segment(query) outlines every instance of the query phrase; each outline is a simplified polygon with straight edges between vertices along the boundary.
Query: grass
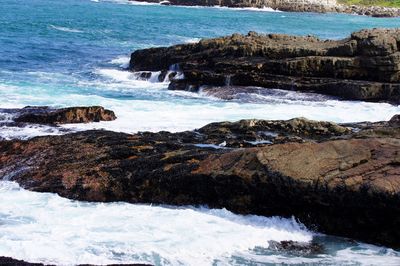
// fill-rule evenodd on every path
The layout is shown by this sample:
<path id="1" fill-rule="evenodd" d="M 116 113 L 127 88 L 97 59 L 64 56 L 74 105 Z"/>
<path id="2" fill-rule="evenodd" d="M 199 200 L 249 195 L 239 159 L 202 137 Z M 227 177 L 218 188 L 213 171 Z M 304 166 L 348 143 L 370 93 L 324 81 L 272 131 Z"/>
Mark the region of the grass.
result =
<path id="1" fill-rule="evenodd" d="M 375 6 L 396 7 L 399 7 L 400 9 L 400 0 L 338 0 L 338 2 L 342 4 L 352 5 L 356 5 Z"/>

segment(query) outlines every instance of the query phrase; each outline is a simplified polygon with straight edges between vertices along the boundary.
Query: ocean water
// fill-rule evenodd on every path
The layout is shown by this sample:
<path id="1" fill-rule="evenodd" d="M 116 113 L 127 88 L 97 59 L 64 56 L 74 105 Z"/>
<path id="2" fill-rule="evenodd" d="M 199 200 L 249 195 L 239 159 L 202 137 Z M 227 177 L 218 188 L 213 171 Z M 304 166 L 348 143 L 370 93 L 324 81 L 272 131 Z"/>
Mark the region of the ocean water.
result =
<path id="1" fill-rule="evenodd" d="M 176 7 L 124 1 L 56 0 L 0 0 L 0 108 L 15 108 L 30 105 L 48 105 L 58 107 L 84 105 L 101 105 L 115 111 L 118 119 L 112 122 L 63 126 L 72 130 L 101 128 L 132 133 L 145 130 L 156 131 L 162 130 L 177 131 L 198 128 L 210 122 L 226 120 L 233 121 L 246 118 L 285 119 L 302 116 L 312 119 L 330 120 L 338 122 L 386 120 L 400 111 L 400 107 L 384 103 L 370 103 L 351 101 L 339 101 L 334 98 L 320 95 L 274 90 L 260 90 L 255 88 L 249 93 L 236 93 L 230 101 L 219 99 L 205 91 L 198 93 L 167 91 L 168 81 L 162 82 L 137 80 L 136 75 L 125 70 L 131 52 L 137 49 L 198 41 L 203 38 L 253 31 L 265 33 L 312 34 L 324 38 L 342 39 L 352 32 L 364 28 L 400 26 L 400 18 L 382 19 L 350 15 L 276 12 L 266 8 L 261 10 L 193 7 Z M 84 263 L 148 262 L 159 265 L 267 265 L 278 263 L 313 265 L 379 265 L 400 265 L 400 253 L 394 250 L 321 235 L 306 229 L 292 219 L 238 216 L 223 210 L 210 210 L 205 208 L 135 205 L 122 203 L 96 204 L 69 201 L 52 194 L 41 194 L 25 191 L 12 182 L 0 181 L 0 255 L 33 261 L 69 265 Z M 288 240 L 311 241 L 311 238 L 322 243 L 327 247 L 325 253 L 317 256 L 304 256 L 275 252 L 268 249 L 268 240 Z M 63 133 L 62 129 L 37 126 L 22 128 L 4 126 L 0 124 L 0 138 L 12 139 Z M 8 122 L 12 117 L 0 111 L 0 122 Z"/>
<path id="2" fill-rule="evenodd" d="M 228 120 L 232 121 L 245 118 L 286 119 L 302 116 L 312 119 L 324 119 L 338 122 L 386 120 L 400 111 L 400 107 L 382 103 L 370 103 L 343 101 L 323 96 L 271 90 L 262 94 L 237 94 L 232 101 L 219 100 L 206 93 L 175 92 L 167 90 L 168 82 L 151 82 L 136 80 L 135 75 L 124 70 L 129 62 L 130 53 L 137 49 L 197 41 L 203 38 L 220 36 L 237 32 L 246 33 L 251 30 L 266 33 L 272 32 L 305 35 L 312 34 L 324 38 L 344 38 L 352 32 L 363 28 L 384 27 L 395 27 L 400 25 L 400 18 L 382 19 L 351 15 L 272 12 L 267 8 L 262 10 L 194 7 L 171 7 L 126 1 L 52 0 L 1 0 L 0 9 L 0 108 L 21 107 L 28 105 L 49 105 L 59 107 L 77 105 L 101 105 L 116 112 L 118 119 L 113 122 L 83 125 L 70 125 L 65 127 L 77 129 L 104 128 L 125 132 L 169 130 L 178 131 L 197 128 L 214 121 Z M 29 128 L 3 128 L 0 132 L 0 138 L 27 138 L 38 135 L 59 134 L 58 130 L 33 126 Z"/>
<path id="3" fill-rule="evenodd" d="M 329 265 L 400 265 L 400 254 L 394 250 L 360 243 L 344 239 L 319 235 L 308 230 L 294 220 L 275 217 L 245 216 L 236 215 L 226 210 L 212 210 L 205 208 L 140 205 L 123 203 L 89 203 L 69 200 L 50 193 L 36 193 L 23 190 L 16 183 L 4 181 L 0 183 L 0 254 L 35 262 L 66 265 L 81 263 L 109 264 L 114 263 L 150 263 L 156 265 L 274 265 L 278 264 Z M 300 256 L 275 250 L 269 247 L 269 241 L 280 241 L 287 240 L 308 242 L 313 240 L 325 245 L 323 254 Z"/>

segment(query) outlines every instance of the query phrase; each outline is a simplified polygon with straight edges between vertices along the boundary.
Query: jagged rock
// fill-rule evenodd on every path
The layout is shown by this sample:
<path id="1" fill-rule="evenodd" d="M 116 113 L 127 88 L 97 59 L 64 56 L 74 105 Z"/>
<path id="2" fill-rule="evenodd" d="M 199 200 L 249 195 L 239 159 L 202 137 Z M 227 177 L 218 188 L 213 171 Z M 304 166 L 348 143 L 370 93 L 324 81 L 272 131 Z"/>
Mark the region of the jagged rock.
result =
<path id="1" fill-rule="evenodd" d="M 268 216 L 277 215 L 288 217 L 293 215 L 308 226 L 315 226 L 322 232 L 340 235 L 400 248 L 400 234 L 398 229 L 400 225 L 400 147 L 399 128 L 391 127 L 388 122 L 351 124 L 356 130 L 350 130 L 345 126 L 302 119 L 294 119 L 287 121 L 271 121 L 245 120 L 235 123 L 213 123 L 198 130 L 176 133 L 163 132 L 155 133 L 144 132 L 133 135 L 104 131 L 88 131 L 60 136 L 39 137 L 28 140 L 0 141 L 0 178 L 16 181 L 24 187 L 36 191 L 53 192 L 72 199 L 92 201 L 119 201 L 184 205 L 206 204 L 212 207 L 223 207 L 238 213 L 248 213 Z M 257 136 L 266 143 L 250 144 Z M 392 131 L 391 135 L 378 133 L 385 128 Z"/>
<path id="2" fill-rule="evenodd" d="M 210 85 L 215 87 L 230 86 L 251 86 L 291 90 L 308 91 L 337 96 L 346 99 L 399 102 L 400 98 L 400 29 L 375 29 L 360 31 L 352 34 L 349 38 L 337 41 L 329 40 L 323 40 L 310 36 L 305 37 L 276 34 L 263 35 L 251 32 L 247 35 L 234 34 L 231 36 L 212 39 L 205 39 L 195 44 L 188 44 L 157 48 L 153 48 L 135 51 L 131 56 L 130 67 L 131 71 L 164 71 L 169 69 L 171 65 L 178 65 L 184 76 L 177 79 L 172 79 L 169 89 L 188 90 L 197 90 L 204 85 Z"/>
<path id="3" fill-rule="evenodd" d="M 19 112 L 18 116 L 14 120 L 15 122 L 20 123 L 54 124 L 81 123 L 95 122 L 104 121 L 111 121 L 117 119 L 113 111 L 105 109 L 101 106 L 81 107 L 73 107 L 57 109 L 52 108 L 44 106 L 45 107 L 33 107 L 29 106 L 22 109 L 14 110 Z"/>

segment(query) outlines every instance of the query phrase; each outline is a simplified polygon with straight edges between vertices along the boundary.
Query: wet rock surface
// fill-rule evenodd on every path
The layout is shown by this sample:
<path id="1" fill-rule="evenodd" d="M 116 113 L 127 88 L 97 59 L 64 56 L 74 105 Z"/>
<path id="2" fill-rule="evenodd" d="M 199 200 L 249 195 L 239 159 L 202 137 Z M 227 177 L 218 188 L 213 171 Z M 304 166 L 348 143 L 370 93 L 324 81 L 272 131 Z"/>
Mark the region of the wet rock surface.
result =
<path id="1" fill-rule="evenodd" d="M 133 135 L 99 130 L 88 131 L 58 136 L 39 137 L 28 140 L 0 141 L 0 178 L 15 181 L 27 189 L 42 192 L 54 192 L 71 199 L 108 202 L 115 201 L 180 205 L 207 205 L 214 208 L 226 208 L 237 213 L 271 216 L 276 215 L 287 217 L 294 216 L 307 225 L 322 232 L 360 239 L 364 241 L 400 247 L 400 156 L 400 128 L 393 126 L 394 117 L 390 122 L 368 123 L 357 123 L 342 125 L 299 118 L 286 121 L 244 120 L 237 122 L 213 123 L 197 130 L 177 133 L 161 132 L 156 133 L 144 132 Z"/>
<path id="2" fill-rule="evenodd" d="M 310 243 L 305 243 L 293 241 L 283 241 L 279 242 L 275 241 L 269 241 L 269 248 L 267 248 L 274 251 L 283 252 L 284 252 L 291 255 L 300 256 L 306 256 L 320 254 L 324 252 L 324 249 L 322 245 L 317 243 L 312 242 Z"/>
<path id="3" fill-rule="evenodd" d="M 176 78 L 172 77 L 169 89 L 174 90 L 198 91 L 204 86 L 217 88 L 230 87 L 257 87 L 312 92 L 336 96 L 345 99 L 373 101 L 383 101 L 399 103 L 400 99 L 400 29 L 374 29 L 355 32 L 348 38 L 341 40 L 323 40 L 310 36 L 303 37 L 277 34 L 262 35 L 251 31 L 248 35 L 235 34 L 231 36 L 212 39 L 205 39 L 195 44 L 178 45 L 169 47 L 153 48 L 135 51 L 131 56 L 130 67 L 131 71 L 166 71 L 174 69 L 181 74 Z M 218 97 L 224 98 L 222 94 Z"/>
<path id="4" fill-rule="evenodd" d="M 80 123 L 84 123 L 104 121 L 111 121 L 117 119 L 113 111 L 105 109 L 101 106 L 79 107 L 73 107 L 63 108 L 57 109 L 45 106 L 28 106 L 21 109 L 17 109 L 9 110 L 12 114 L 12 112 L 16 113 L 16 117 L 13 120 L 18 123 L 25 123 L 48 124 L 53 125 L 57 124 Z"/>

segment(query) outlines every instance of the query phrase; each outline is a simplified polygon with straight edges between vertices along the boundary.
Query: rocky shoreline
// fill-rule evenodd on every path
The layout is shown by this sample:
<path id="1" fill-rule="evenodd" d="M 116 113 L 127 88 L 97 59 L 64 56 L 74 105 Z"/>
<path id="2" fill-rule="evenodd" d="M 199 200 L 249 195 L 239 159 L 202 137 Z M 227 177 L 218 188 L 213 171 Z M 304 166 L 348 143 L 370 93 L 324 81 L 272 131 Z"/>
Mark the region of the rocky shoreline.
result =
<path id="1" fill-rule="evenodd" d="M 330 12 L 363 15 L 378 17 L 396 17 L 400 16 L 400 9 L 387 7 L 375 6 L 348 5 L 340 4 L 335 0 L 300 0 L 296 1 L 284 0 L 227 0 L 170 0 L 166 1 L 156 0 L 129 0 L 132 1 L 141 2 L 158 3 L 165 5 L 192 6 L 218 6 L 234 8 L 264 8 L 266 7 L 277 10 L 291 12 L 309 12 L 326 13 Z"/>
<path id="2" fill-rule="evenodd" d="M 5 266 L 54 266 L 54 264 L 32 263 L 21 260 L 18 260 L 13 258 L 0 256 L 0 265 Z M 128 266 L 151 266 L 148 264 L 111 264 L 106 266 L 117 266 L 121 265 Z M 85 264 L 80 264 L 76 266 L 95 266 L 97 265 Z M 288 245 L 285 243 L 284 243 L 284 244 Z M 279 245 L 282 246 L 282 245 L 283 244 Z"/>
<path id="3" fill-rule="evenodd" d="M 342 99 L 370 101 L 384 101 L 398 104 L 400 100 L 400 29 L 371 29 L 353 33 L 350 37 L 342 40 L 321 40 L 312 36 L 294 36 L 279 34 L 272 34 L 264 35 L 251 32 L 247 35 L 235 34 L 231 36 L 209 39 L 204 39 L 197 43 L 139 50 L 132 53 L 129 67 L 130 71 L 139 71 L 144 77 L 150 73 L 145 71 L 161 71 L 161 80 L 167 75 L 171 81 L 168 89 L 179 90 L 198 91 L 212 87 L 214 91 L 221 91 L 220 95 L 224 94 L 223 90 L 227 88 L 231 90 L 237 87 L 257 87 L 321 93 L 336 96 Z"/>
<path id="4" fill-rule="evenodd" d="M 16 181 L 26 189 L 41 192 L 52 192 L 71 199 L 102 202 L 123 201 L 134 203 L 145 203 L 183 205 L 207 205 L 213 208 L 226 208 L 237 213 L 289 217 L 294 216 L 309 227 L 325 233 L 349 237 L 372 243 L 377 243 L 396 248 L 400 248 L 400 219 L 400 116 L 395 116 L 389 122 L 342 124 L 315 121 L 299 118 L 286 121 L 248 120 L 213 123 L 196 130 L 177 133 L 161 132 L 156 133 L 142 132 L 134 135 L 100 130 L 93 130 L 57 136 L 36 137 L 29 140 L 18 140 L 0 141 L 0 179 Z"/>

